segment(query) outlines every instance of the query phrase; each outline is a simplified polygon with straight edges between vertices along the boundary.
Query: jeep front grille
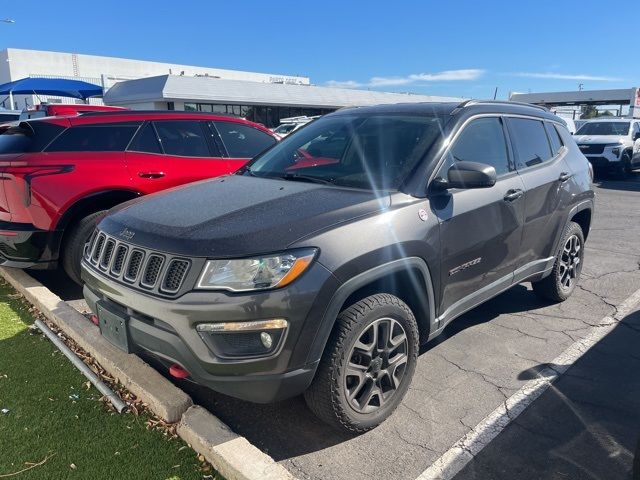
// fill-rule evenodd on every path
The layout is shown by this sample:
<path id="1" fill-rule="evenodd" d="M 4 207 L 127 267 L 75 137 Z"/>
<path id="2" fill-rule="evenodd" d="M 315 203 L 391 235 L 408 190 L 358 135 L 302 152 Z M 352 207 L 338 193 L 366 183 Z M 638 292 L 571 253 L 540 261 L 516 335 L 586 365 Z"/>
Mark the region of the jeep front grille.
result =
<path id="1" fill-rule="evenodd" d="M 93 234 L 86 247 L 84 254 L 85 261 L 100 271 L 103 275 L 141 289 L 161 294 L 170 295 L 176 294 L 183 285 L 191 266 L 191 260 L 131 245 L 116 238 L 109 236 L 102 232 L 98 232 Z"/>

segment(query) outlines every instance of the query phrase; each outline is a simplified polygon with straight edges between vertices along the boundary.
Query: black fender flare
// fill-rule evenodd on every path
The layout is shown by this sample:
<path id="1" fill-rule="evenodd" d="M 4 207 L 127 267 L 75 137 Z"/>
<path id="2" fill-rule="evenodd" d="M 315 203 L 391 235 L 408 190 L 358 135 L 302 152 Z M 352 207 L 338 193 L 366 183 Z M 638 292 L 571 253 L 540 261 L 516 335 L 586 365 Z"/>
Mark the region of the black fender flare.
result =
<path id="1" fill-rule="evenodd" d="M 593 219 L 594 207 L 595 204 L 594 199 L 591 198 L 577 203 L 570 209 L 566 217 L 564 228 L 560 230 L 556 239 L 554 243 L 554 249 L 551 251 L 557 252 L 560 246 L 560 243 L 565 232 L 567 227 L 574 217 L 579 212 L 587 209 L 591 210 L 591 215 Z M 585 237 L 586 237 L 588 232 L 585 232 Z M 554 252 L 554 256 L 557 254 Z"/>
<path id="2" fill-rule="evenodd" d="M 425 260 L 419 257 L 408 257 L 388 262 L 361 273 L 345 282 L 335 291 L 324 312 L 307 358 L 307 364 L 317 363 L 321 358 L 330 334 L 334 326 L 337 317 L 345 301 L 356 291 L 372 282 L 398 272 L 414 270 L 420 274 L 426 286 L 429 329 L 429 335 L 437 330 L 435 312 L 435 295 L 430 270 Z"/>

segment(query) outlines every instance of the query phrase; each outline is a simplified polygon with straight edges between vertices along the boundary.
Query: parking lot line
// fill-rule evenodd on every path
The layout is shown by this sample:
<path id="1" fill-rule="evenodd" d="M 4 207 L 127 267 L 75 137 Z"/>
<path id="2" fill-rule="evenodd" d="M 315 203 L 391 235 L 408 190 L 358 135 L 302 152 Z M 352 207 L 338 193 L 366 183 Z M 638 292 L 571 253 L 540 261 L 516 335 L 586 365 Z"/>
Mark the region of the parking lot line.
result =
<path id="1" fill-rule="evenodd" d="M 593 346 L 602 339 L 615 328 L 619 321 L 625 318 L 640 302 L 640 288 L 617 307 L 613 315 L 604 317 L 598 324 L 591 328 L 588 334 L 582 339 L 575 342 L 556 358 L 545 368 L 537 373 L 538 377 L 525 383 L 519 390 L 506 400 L 465 435 L 453 444 L 451 448 L 440 457 L 415 480 L 450 480 L 486 446 L 548 388 L 558 378 Z"/>

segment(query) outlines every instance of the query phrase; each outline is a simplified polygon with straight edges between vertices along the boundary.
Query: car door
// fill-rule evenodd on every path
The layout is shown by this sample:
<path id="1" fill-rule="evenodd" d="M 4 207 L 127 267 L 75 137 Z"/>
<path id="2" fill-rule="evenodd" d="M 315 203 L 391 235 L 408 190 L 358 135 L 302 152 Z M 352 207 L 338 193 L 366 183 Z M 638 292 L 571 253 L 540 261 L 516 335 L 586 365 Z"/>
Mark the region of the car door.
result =
<path id="1" fill-rule="evenodd" d="M 252 126 L 237 122 L 227 121 L 215 121 L 210 124 L 218 133 L 226 151 L 230 170 L 235 171 L 240 168 L 251 159 L 277 143 L 276 139 L 272 136 Z"/>
<path id="2" fill-rule="evenodd" d="M 149 193 L 191 182 L 223 175 L 231 171 L 229 165 L 222 155 L 213 139 L 214 135 L 202 120 L 155 120 L 144 123 L 128 147 L 126 154 L 127 165 L 133 182 L 142 193 Z"/>
<path id="3" fill-rule="evenodd" d="M 524 186 L 513 165 L 510 149 L 506 139 L 503 119 L 497 115 L 474 118 L 465 125 L 446 153 L 444 163 L 437 175 L 447 179 L 447 171 L 456 161 L 471 161 L 491 165 L 496 169 L 497 181 L 493 187 L 487 188 L 452 189 L 431 199 L 432 208 L 439 219 L 441 251 L 441 296 L 439 319 L 442 326 L 455 316 L 469 309 L 510 286 L 522 236 Z"/>
<path id="4" fill-rule="evenodd" d="M 564 158 L 568 150 L 562 143 L 562 139 L 553 123 L 533 118 L 511 117 L 506 120 L 515 156 L 516 168 L 525 186 L 524 209 L 524 221 L 521 246 L 517 263 L 517 276 L 524 279 L 534 273 L 544 271 L 553 260 L 555 244 L 565 225 L 566 209 L 569 202 L 567 184 L 571 177 L 571 171 Z"/>

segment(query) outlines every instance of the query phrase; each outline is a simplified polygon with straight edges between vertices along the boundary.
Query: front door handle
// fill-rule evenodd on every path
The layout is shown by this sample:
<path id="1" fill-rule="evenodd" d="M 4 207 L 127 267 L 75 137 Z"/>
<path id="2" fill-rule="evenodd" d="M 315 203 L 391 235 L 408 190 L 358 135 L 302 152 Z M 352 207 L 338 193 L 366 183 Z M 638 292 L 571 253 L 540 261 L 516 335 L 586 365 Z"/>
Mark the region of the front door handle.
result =
<path id="1" fill-rule="evenodd" d="M 572 177 L 572 174 L 566 172 L 562 172 L 559 177 L 559 181 L 562 182 L 564 182 L 568 180 Z"/>
<path id="2" fill-rule="evenodd" d="M 513 201 L 523 196 L 524 192 L 523 190 L 519 189 L 511 189 L 507 191 L 507 192 L 503 197 L 505 201 Z"/>
<path id="3" fill-rule="evenodd" d="M 161 178 L 165 176 L 165 172 L 140 172 L 139 171 L 138 176 L 142 178 L 156 179 Z"/>

